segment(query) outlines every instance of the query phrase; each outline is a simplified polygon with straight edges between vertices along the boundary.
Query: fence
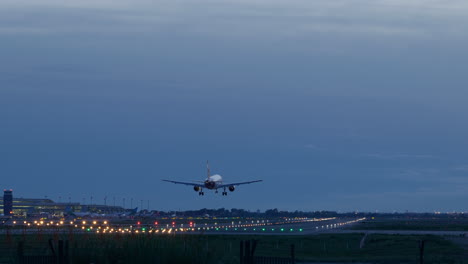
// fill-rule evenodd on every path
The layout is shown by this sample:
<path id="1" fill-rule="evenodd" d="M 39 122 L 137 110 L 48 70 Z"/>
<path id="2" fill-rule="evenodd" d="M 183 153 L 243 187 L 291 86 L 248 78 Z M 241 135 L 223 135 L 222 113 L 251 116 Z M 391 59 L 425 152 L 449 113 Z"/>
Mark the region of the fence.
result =
<path id="1" fill-rule="evenodd" d="M 18 242 L 18 250 L 17 248 L 18 256 L 18 262 L 21 264 L 65 264 L 69 263 L 69 250 L 68 241 L 58 240 L 56 244 L 52 239 L 49 239 L 48 242 L 50 253 L 49 255 L 24 255 L 24 242 L 22 241 Z"/>
<path id="2" fill-rule="evenodd" d="M 258 240 L 248 240 L 244 241 L 240 241 L 240 264 L 295 264 L 295 248 L 293 243 L 291 246 L 290 257 L 282 257 L 260 256 L 254 256 L 255 251 L 257 247 Z"/>

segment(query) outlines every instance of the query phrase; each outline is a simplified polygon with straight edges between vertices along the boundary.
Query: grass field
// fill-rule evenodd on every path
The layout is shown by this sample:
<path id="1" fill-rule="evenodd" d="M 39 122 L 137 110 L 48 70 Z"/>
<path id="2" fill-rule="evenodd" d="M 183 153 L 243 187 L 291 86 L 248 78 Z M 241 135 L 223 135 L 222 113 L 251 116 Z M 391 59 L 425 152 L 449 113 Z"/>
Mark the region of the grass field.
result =
<path id="1" fill-rule="evenodd" d="M 259 240 L 255 256 L 271 256 L 288 257 L 290 253 L 290 245 L 295 244 L 295 253 L 297 261 L 318 262 L 355 262 L 378 263 L 418 263 L 419 252 L 418 245 L 420 240 L 426 240 L 425 263 L 468 263 L 464 258 L 464 250 L 448 240 L 437 236 L 393 235 L 368 235 L 362 249 L 359 247 L 364 234 L 328 234 L 305 236 L 249 236 L 227 235 L 113 235 L 86 234 L 71 237 L 63 235 L 34 235 L 2 237 L 0 241 L 0 263 L 17 263 L 18 241 L 24 241 L 24 255 L 48 255 L 53 254 L 48 244 L 49 239 L 56 240 L 60 239 L 69 240 L 69 250 L 72 263 L 239 263 L 239 246 L 241 240 Z"/>
<path id="2" fill-rule="evenodd" d="M 380 219 L 365 221 L 361 222 L 352 226 L 351 229 L 358 230 L 417 230 L 440 231 L 468 231 L 468 219 L 414 219 L 404 220 L 400 219 L 396 220 L 392 219 L 384 219 Z"/>

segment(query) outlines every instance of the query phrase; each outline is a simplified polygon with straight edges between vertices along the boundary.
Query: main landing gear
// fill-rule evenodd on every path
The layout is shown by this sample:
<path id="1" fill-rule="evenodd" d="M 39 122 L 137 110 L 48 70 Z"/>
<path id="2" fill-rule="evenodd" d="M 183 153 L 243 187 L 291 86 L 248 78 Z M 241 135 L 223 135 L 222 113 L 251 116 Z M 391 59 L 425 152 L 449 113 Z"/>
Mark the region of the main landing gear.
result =
<path id="1" fill-rule="evenodd" d="M 227 196 L 226 188 L 224 188 L 224 191 L 222 193 L 223 196 Z M 218 192 L 217 188 L 215 191 L 216 195 Z"/>
<path id="2" fill-rule="evenodd" d="M 204 192 L 202 191 L 200 191 L 199 194 L 199 196 L 204 196 Z"/>

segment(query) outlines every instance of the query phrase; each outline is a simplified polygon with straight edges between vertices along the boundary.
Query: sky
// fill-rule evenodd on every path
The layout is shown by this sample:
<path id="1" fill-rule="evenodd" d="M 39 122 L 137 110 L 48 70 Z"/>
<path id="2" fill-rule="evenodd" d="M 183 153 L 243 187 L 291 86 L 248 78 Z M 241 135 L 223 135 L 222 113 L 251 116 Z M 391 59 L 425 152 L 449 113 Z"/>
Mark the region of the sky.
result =
<path id="1" fill-rule="evenodd" d="M 91 202 L 121 205 L 159 210 L 183 210 L 207 208 L 241 208 L 251 210 L 314 210 L 401 212 L 468 211 L 468 103 L 468 2 L 464 0 L 248 0 L 154 0 L 85 0 L 81 1 L 47 0 L 2 0 L 0 9 L 0 188 L 14 189 L 14 197 L 40 198 L 47 197 L 57 201 Z M 212 173 L 221 174 L 226 183 L 262 179 L 262 183 L 240 186 L 226 197 L 208 191 L 202 198 L 189 187 L 162 182 L 161 179 L 189 181 L 205 179 L 205 161 L 210 160 Z"/>

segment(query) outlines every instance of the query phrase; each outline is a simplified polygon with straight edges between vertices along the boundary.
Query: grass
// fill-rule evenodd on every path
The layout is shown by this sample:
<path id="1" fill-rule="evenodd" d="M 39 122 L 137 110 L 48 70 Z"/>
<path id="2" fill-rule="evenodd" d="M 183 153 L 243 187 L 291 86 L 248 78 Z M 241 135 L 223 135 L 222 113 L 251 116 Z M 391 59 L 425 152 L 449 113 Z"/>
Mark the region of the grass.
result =
<path id="1" fill-rule="evenodd" d="M 359 246 L 364 234 L 327 234 L 304 236 L 277 236 L 230 235 L 114 235 L 84 234 L 71 236 L 63 235 L 39 235 L 12 236 L 8 238 L 4 236 L 0 238 L 0 263 L 16 263 L 17 247 L 19 241 L 24 241 L 24 249 L 25 255 L 50 255 L 51 251 L 48 245 L 48 240 L 68 239 L 72 263 L 228 263 L 239 263 L 239 250 L 240 241 L 254 239 L 259 240 L 255 256 L 269 256 L 288 257 L 290 253 L 290 245 L 294 243 L 296 257 L 298 261 L 389 263 L 417 263 L 419 254 L 418 244 L 420 240 L 426 240 L 425 263 L 468 263 L 463 257 L 464 251 L 453 243 L 438 236 L 396 235 L 368 235 L 364 246 L 361 250 Z"/>
<path id="2" fill-rule="evenodd" d="M 352 226 L 351 229 L 358 230 L 415 230 L 438 231 L 468 231 L 468 219 L 420 219 L 402 220 L 382 219 L 380 220 L 372 220 L 361 222 L 358 224 Z"/>

